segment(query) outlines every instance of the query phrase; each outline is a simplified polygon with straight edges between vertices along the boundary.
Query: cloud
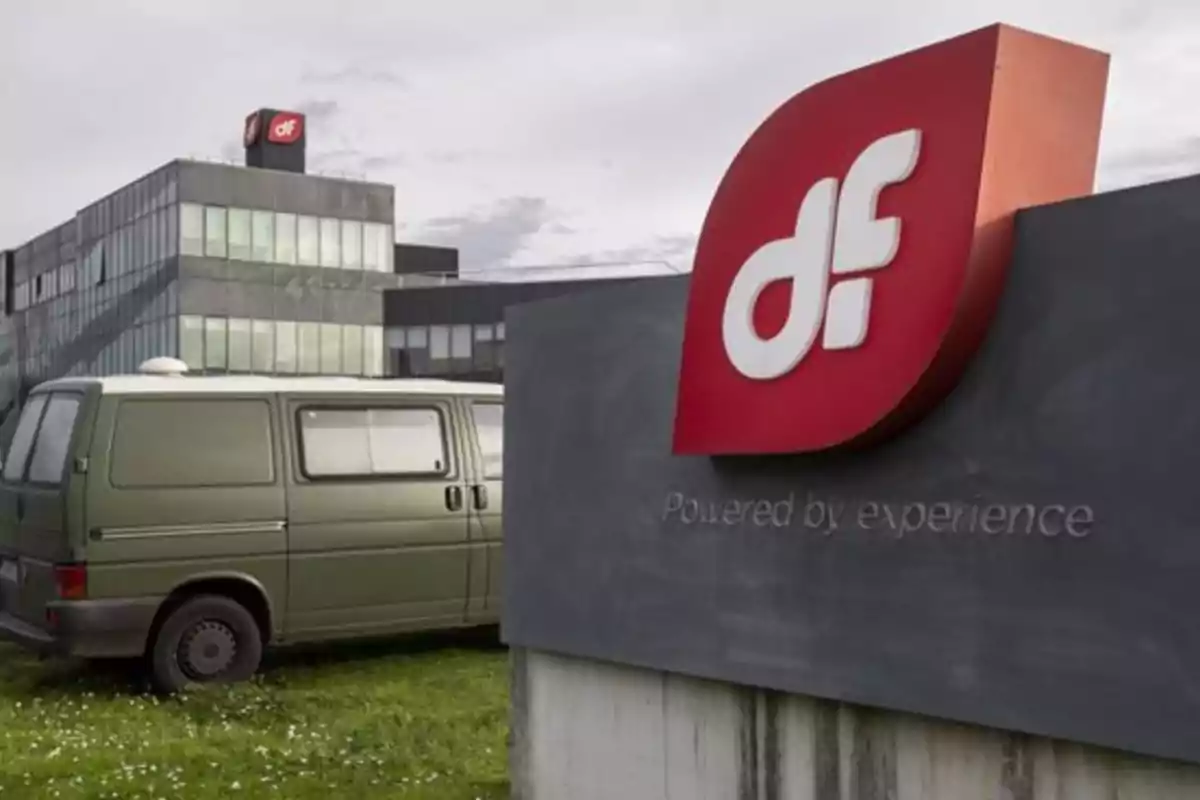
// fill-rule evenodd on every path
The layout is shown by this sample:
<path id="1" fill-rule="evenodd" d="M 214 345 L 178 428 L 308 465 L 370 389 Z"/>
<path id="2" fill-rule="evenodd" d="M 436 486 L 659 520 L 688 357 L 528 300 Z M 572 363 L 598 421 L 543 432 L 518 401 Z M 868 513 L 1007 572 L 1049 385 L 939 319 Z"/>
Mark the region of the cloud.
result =
<path id="1" fill-rule="evenodd" d="M 460 252 L 461 272 L 467 272 L 500 268 L 510 264 L 513 258 L 525 250 L 531 238 L 546 226 L 551 216 L 547 202 L 544 198 L 530 197 L 510 197 L 498 202 L 492 207 L 461 215 L 436 218 L 423 224 L 422 233 L 432 243 L 457 247 Z"/>
<path id="2" fill-rule="evenodd" d="M 294 110 L 305 115 L 308 121 L 316 120 L 321 121 L 330 119 L 337 115 L 341 109 L 337 100 L 307 100 L 295 105 Z"/>
<path id="3" fill-rule="evenodd" d="M 696 247 L 697 237 L 693 235 L 678 235 L 676 236 L 657 236 L 646 242 L 625 247 L 584 254 L 572 258 L 569 263 L 572 266 L 596 266 L 631 267 L 656 266 L 667 272 L 684 272 L 688 270 Z"/>
<path id="4" fill-rule="evenodd" d="M 1117 154 L 1107 160 L 1101 183 L 1103 189 L 1113 189 L 1200 172 L 1200 136 L 1193 135 L 1180 138 L 1172 142 L 1152 147 L 1131 149 Z"/>
<path id="5" fill-rule="evenodd" d="M 364 0 L 352 5 L 298 4 L 291 0 L 176 4 L 139 0 L 45 0 L 14 4 L 5 13 L 6 46 L 0 49 L 0 100 L 7 118 L 37 123 L 6 126 L 0 168 L 10 191 L 0 198 L 0 248 L 25 241 L 98 198 L 174 157 L 222 158 L 240 164 L 242 120 L 251 109 L 295 101 L 311 118 L 307 149 L 314 171 L 336 171 L 396 185 L 397 226 L 463 247 L 464 265 L 576 264 L 582 261 L 663 259 L 686 269 L 709 202 L 724 171 L 752 130 L 787 97 L 830 75 L 995 21 L 1005 21 L 1109 51 L 1113 60 L 1101 160 L 1101 186 L 1126 185 L 1200 169 L 1191 132 L 1200 130 L 1200 105 L 1192 101 L 1200 74 L 1200 7 L 1192 0 L 975 0 L 915 0 L 899 5 L 867 0 L 818 5 L 767 0 L 705 0 L 703 13 L 668 0 L 613 0 L 568 14 L 548 13 L 544 0 L 512 0 L 503 4 L 419 4 Z"/>
<path id="6" fill-rule="evenodd" d="M 378 84 L 401 88 L 408 87 L 408 81 L 396 71 L 386 68 L 352 65 L 336 69 L 305 68 L 300 79 L 306 83 L 339 85 L 352 84 Z"/>

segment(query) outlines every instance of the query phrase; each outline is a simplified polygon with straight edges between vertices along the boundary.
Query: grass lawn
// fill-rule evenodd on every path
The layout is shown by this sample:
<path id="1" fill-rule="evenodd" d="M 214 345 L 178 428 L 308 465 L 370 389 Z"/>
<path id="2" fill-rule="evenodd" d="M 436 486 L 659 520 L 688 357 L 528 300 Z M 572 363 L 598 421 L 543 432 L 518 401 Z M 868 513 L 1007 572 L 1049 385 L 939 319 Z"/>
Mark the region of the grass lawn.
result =
<path id="1" fill-rule="evenodd" d="M 20 651 L 0 644 L 0 798 L 142 798 L 174 800 L 239 797 L 338 800 L 381 798 L 460 800 L 507 798 L 506 755 L 507 717 L 507 654 L 500 648 L 457 637 L 276 654 L 255 682 L 162 701 L 143 692 L 128 671 L 37 661 Z"/>

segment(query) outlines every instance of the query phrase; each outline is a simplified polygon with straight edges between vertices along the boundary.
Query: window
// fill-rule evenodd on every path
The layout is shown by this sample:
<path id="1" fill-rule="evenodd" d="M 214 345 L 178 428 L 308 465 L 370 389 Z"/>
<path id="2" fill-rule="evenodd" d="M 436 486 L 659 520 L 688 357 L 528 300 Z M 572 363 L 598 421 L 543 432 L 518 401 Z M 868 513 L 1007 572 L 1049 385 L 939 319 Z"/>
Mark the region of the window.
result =
<path id="1" fill-rule="evenodd" d="M 118 408 L 111 452 L 110 481 L 117 488 L 238 486 L 272 484 L 275 479 L 268 403 L 262 400 L 246 399 L 225 399 L 213 397 L 200 400 L 186 399 L 123 400 Z M 155 442 L 156 446 L 147 448 L 144 442 Z"/>
<path id="2" fill-rule="evenodd" d="M 276 361 L 275 370 L 280 373 L 297 373 L 298 365 L 297 340 L 297 326 L 295 322 L 287 321 L 277 321 L 275 325 L 276 341 Z"/>
<path id="3" fill-rule="evenodd" d="M 363 326 L 348 324 L 343 327 L 343 358 L 342 369 L 344 373 L 352 375 L 361 375 L 363 371 Z"/>
<path id="4" fill-rule="evenodd" d="M 202 316 L 180 316 L 180 356 L 190 369 L 202 369 L 204 365 L 204 329 Z"/>
<path id="5" fill-rule="evenodd" d="M 120 275 L 135 268 L 132 264 L 132 237 L 130 233 L 134 226 L 129 226 L 108 234 L 104 238 L 102 247 L 106 251 L 109 265 L 115 275 Z"/>
<path id="6" fill-rule="evenodd" d="M 370 476 L 435 475 L 444 474 L 448 467 L 442 415 L 434 408 L 314 409 L 310 408 L 299 411 L 303 471 L 309 478 Z"/>
<path id="7" fill-rule="evenodd" d="M 274 213 L 270 211 L 256 211 L 252 211 L 253 251 L 253 260 L 261 262 L 270 262 L 274 260 L 275 233 L 274 229 L 275 223 Z"/>
<path id="8" fill-rule="evenodd" d="M 450 354 L 449 327 L 442 325 L 435 325 L 430 327 L 429 336 L 429 358 L 431 362 L 443 361 L 449 359 Z"/>
<path id="9" fill-rule="evenodd" d="M 156 215 L 156 228 L 158 245 L 156 249 L 159 259 L 164 259 L 174 254 L 170 253 L 170 240 L 168 228 L 168 220 L 172 213 L 170 209 L 163 208 L 159 210 Z"/>
<path id="10" fill-rule="evenodd" d="M 275 367 L 275 322 L 268 320 L 261 320 L 255 319 L 252 323 L 252 368 L 254 372 L 263 373 L 273 372 Z"/>
<path id="11" fill-rule="evenodd" d="M 341 244 L 342 266 L 347 269 L 363 269 L 362 254 L 362 223 L 354 221 L 341 221 Z"/>
<path id="12" fill-rule="evenodd" d="M 335 219 L 320 218 L 320 267 L 340 267 L 340 228 L 339 221 Z"/>
<path id="13" fill-rule="evenodd" d="M 481 403 L 472 404 L 472 414 L 483 462 L 484 477 L 490 479 L 501 479 L 503 472 L 503 405 L 499 403 Z"/>
<path id="14" fill-rule="evenodd" d="M 474 365 L 487 370 L 496 366 L 496 348 L 493 325 L 474 325 Z"/>
<path id="15" fill-rule="evenodd" d="M 202 207 L 194 204 L 185 203 L 180 205 L 180 253 L 185 255 L 203 256 L 204 224 Z"/>
<path id="16" fill-rule="evenodd" d="M 48 484 L 58 484 L 62 482 L 66 458 L 80 401 L 78 396 L 55 393 L 50 400 L 40 427 L 30 463 L 28 478 L 30 482 Z"/>
<path id="17" fill-rule="evenodd" d="M 301 265 L 315 266 L 319 264 L 319 242 L 318 221 L 315 217 L 301 216 L 297 218 L 297 261 Z"/>
<path id="18" fill-rule="evenodd" d="M 227 364 L 226 320 L 222 318 L 209 317 L 204 319 L 205 327 L 205 352 L 204 365 L 206 369 L 225 369 Z"/>
<path id="19" fill-rule="evenodd" d="M 251 233 L 250 210 L 238 208 L 230 208 L 228 214 L 228 258 L 239 260 L 251 260 Z"/>
<path id="20" fill-rule="evenodd" d="M 297 324 L 298 334 L 298 372 L 309 374 L 317 374 L 320 370 L 320 328 L 319 323 L 311 322 L 302 322 Z"/>
<path id="21" fill-rule="evenodd" d="M 5 481 L 18 482 L 23 478 L 25 467 L 39 422 L 47 401 L 47 395 L 39 394 L 31 396 L 22 412 L 3 466 L 3 477 Z"/>
<path id="22" fill-rule="evenodd" d="M 379 325 L 364 326 L 364 337 L 363 360 L 364 364 L 363 375 L 370 377 L 376 377 L 382 375 L 384 371 L 383 328 Z"/>
<path id="23" fill-rule="evenodd" d="M 379 271 L 383 268 L 379 261 L 379 242 L 382 236 L 382 225 L 375 223 L 363 223 L 363 267 L 370 271 Z"/>
<path id="24" fill-rule="evenodd" d="M 415 376 L 427 374 L 429 369 L 428 338 L 428 329 L 424 327 L 410 327 L 406 329 L 407 374 Z"/>
<path id="25" fill-rule="evenodd" d="M 378 248 L 379 271 L 387 273 L 394 273 L 394 250 L 393 229 L 391 225 L 382 225 L 380 238 L 377 244 Z"/>
<path id="26" fill-rule="evenodd" d="M 178 215 L 175 207 L 171 207 L 167 209 L 166 218 L 166 230 L 165 234 L 167 239 L 165 254 L 168 258 L 178 255 L 177 240 Z"/>
<path id="27" fill-rule="evenodd" d="M 124 254 L 115 253 L 106 241 L 104 257 L 112 274 L 117 275 L 124 274 L 135 271 L 138 267 L 137 261 L 140 241 L 137 236 L 137 228 L 136 223 L 130 223 L 119 230 L 120 248 Z"/>
<path id="28" fill-rule="evenodd" d="M 205 242 L 204 255 L 212 257 L 223 258 L 227 257 L 226 220 L 226 209 L 218 207 L 205 207 L 204 211 L 205 223 Z"/>
<path id="29" fill-rule="evenodd" d="M 156 249 L 157 235 L 154 226 L 154 218 L 152 214 L 139 220 L 138 227 L 141 244 L 141 257 L 138 265 L 138 269 L 147 267 L 157 260 L 157 253 Z"/>
<path id="30" fill-rule="evenodd" d="M 230 318 L 228 322 L 228 368 L 232 371 L 248 372 L 251 368 L 251 324 L 249 319 Z"/>
<path id="31" fill-rule="evenodd" d="M 283 264 L 295 264 L 297 256 L 296 245 L 296 228 L 297 220 L 296 215 L 280 213 L 276 215 L 275 228 L 275 262 Z"/>
<path id="32" fill-rule="evenodd" d="M 457 360 L 462 359 L 469 360 L 471 356 L 472 334 L 472 329 L 470 325 L 456 325 L 451 327 L 450 346 L 450 357 Z"/>
<path id="33" fill-rule="evenodd" d="M 342 347 L 341 334 L 341 325 L 334 323 L 321 323 L 320 328 L 320 372 L 324 374 L 337 374 L 341 372 L 341 351 Z"/>

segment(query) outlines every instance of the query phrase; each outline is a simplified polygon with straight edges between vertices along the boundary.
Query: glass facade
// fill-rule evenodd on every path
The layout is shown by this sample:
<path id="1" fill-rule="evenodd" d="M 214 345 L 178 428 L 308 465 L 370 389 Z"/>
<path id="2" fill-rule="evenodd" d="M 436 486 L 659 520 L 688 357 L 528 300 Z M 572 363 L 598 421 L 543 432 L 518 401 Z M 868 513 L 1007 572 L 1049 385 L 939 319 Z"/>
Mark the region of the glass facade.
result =
<path id="1" fill-rule="evenodd" d="M 316 375 L 325 374 L 375 377 L 383 374 L 383 326 L 185 315 L 179 317 L 179 356 L 193 371 Z"/>
<path id="2" fill-rule="evenodd" d="M 80 211 L 74 218 L 15 251 L 13 261 L 13 325 L 21 374 L 25 385 L 66 374 L 97 374 L 132 371 L 143 358 L 173 352 L 176 346 L 177 292 L 175 282 L 167 277 L 166 264 L 178 253 L 180 237 L 176 174 L 170 165 L 150 174 Z"/>
<path id="3" fill-rule="evenodd" d="M 315 217 L 275 211 L 182 203 L 180 207 L 178 249 L 181 254 L 231 260 L 392 273 L 394 269 L 394 248 L 392 225 L 322 217 Z"/>
<path id="4" fill-rule="evenodd" d="M 192 202 L 180 187 L 184 168 L 203 171 L 207 166 L 173 161 L 78 212 L 75 217 L 4 256 L 12 277 L 12 294 L 3 300 L 10 316 L 2 321 L 11 326 L 12 358 L 1 365 L 25 391 L 41 381 L 64 375 L 132 373 L 145 359 L 166 354 L 183 358 L 193 370 L 213 373 L 308 374 L 377 376 L 385 372 L 383 329 L 369 309 L 381 300 L 388 279 L 362 273 L 394 273 L 393 225 L 259 208 Z M 250 265 L 327 268 L 324 277 L 306 277 L 284 290 L 277 274 Z M 219 276 L 209 264 L 180 260 L 181 255 L 248 264 L 244 289 L 228 282 L 239 280 L 232 269 Z M 225 192 L 215 172 L 207 172 L 194 192 Z M 356 209 L 364 206 L 353 186 L 337 189 Z M 249 193 L 264 202 L 279 193 L 259 187 Z M 361 273 L 351 280 L 345 271 Z M 315 314 L 321 321 L 305 321 Z"/>
<path id="5" fill-rule="evenodd" d="M 389 327 L 386 332 L 386 343 L 391 374 L 401 377 L 433 377 L 498 375 L 504 370 L 503 346 L 505 338 L 505 324 L 500 322 L 483 324 L 401 326 Z"/>

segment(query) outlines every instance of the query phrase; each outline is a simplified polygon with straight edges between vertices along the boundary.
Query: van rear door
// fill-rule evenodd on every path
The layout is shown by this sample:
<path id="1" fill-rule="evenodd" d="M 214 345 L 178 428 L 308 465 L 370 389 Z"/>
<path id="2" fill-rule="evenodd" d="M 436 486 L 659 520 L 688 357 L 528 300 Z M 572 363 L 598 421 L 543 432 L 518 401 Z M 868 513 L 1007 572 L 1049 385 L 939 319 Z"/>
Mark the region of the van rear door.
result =
<path id="1" fill-rule="evenodd" d="M 503 593 L 503 565 L 502 556 L 503 532 L 503 396 L 464 398 L 463 403 L 469 434 L 469 442 L 475 466 L 468 493 L 471 531 L 471 591 L 468 620 L 473 623 L 491 623 L 499 620 Z"/>
<path id="2" fill-rule="evenodd" d="M 71 561 L 72 549 L 67 526 L 68 457 L 84 397 L 78 391 L 54 391 L 31 395 L 23 411 L 0 473 L 0 575 L 0 610 L 39 628 L 46 627 L 46 604 L 58 597 L 55 566 Z"/>

